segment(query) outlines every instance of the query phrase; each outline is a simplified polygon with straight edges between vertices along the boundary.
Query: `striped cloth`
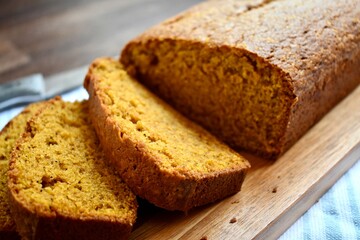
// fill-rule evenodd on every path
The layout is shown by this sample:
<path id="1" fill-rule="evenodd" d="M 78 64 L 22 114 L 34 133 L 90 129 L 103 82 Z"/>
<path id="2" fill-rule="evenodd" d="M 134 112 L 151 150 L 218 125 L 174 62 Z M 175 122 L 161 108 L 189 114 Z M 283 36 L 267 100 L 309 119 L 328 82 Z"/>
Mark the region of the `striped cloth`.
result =
<path id="1" fill-rule="evenodd" d="M 291 239 L 303 239 L 307 240 L 312 239 L 327 239 L 332 240 L 345 239 L 356 239 L 360 240 L 360 189 L 359 185 L 360 175 L 360 158 L 355 165 L 343 176 L 337 182 L 333 187 L 329 189 L 327 193 L 322 196 L 319 200 L 282 235 L 279 239 L 284 240 Z M 88 98 L 87 92 L 81 87 L 62 95 L 62 98 L 67 101 L 83 100 Z M 24 107 L 16 107 L 5 111 L 0 112 L 0 130 L 4 127 L 8 121 L 18 114 Z"/>
<path id="2" fill-rule="evenodd" d="M 76 100 L 80 101 L 86 99 L 88 99 L 88 94 L 84 88 L 83 87 L 79 87 L 62 95 L 61 96 L 63 100 L 68 101 L 76 101 Z M 0 129 L 2 129 L 6 124 L 8 122 L 14 117 L 22 111 L 24 107 L 15 107 L 1 112 L 0 113 Z"/>
<path id="3" fill-rule="evenodd" d="M 310 240 L 310 239 L 349 240 L 355 239 L 360 240 L 360 167 L 360 158 L 355 165 L 336 182 L 319 200 L 280 237 L 281 240 L 294 239 L 303 239 Z"/>

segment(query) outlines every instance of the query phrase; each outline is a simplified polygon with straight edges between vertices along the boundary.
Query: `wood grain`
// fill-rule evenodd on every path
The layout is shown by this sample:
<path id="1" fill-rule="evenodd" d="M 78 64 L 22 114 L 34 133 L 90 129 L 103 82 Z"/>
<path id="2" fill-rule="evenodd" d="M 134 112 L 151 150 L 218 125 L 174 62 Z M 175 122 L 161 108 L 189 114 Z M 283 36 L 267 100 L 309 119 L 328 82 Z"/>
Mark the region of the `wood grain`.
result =
<path id="1" fill-rule="evenodd" d="M 134 0 L 130 1 L 118 0 L 106 0 L 102 1 L 90 0 L 49 0 L 45 1 L 41 0 L 28 1 L 24 0 L 13 0 L 11 1 L 0 1 L 0 39 L 4 39 L 13 46 L 15 46 L 20 60 L 10 60 L 23 64 L 14 64 L 0 72 L 0 82 L 4 82 L 33 73 L 41 72 L 46 76 L 85 65 L 97 57 L 118 55 L 121 49 L 126 42 L 149 27 L 201 1 L 202 0 Z M 28 56 L 29 62 L 21 60 L 22 56 Z M 3 43 L 0 41 L 0 48 Z"/>
<path id="2" fill-rule="evenodd" d="M 19 67 L 30 62 L 30 59 L 28 55 L 24 54 L 12 44 L 12 42 L 2 39 L 0 39 L 0 74 L 2 73 Z"/>
<path id="3" fill-rule="evenodd" d="M 279 236 L 326 192 L 356 161 L 360 156 L 360 86 L 328 114 L 282 157 L 275 162 L 268 161 L 247 155 L 253 166 L 245 181 L 241 192 L 222 201 L 191 211 L 187 215 L 177 212 L 169 212 L 155 208 L 151 212 L 150 216 L 145 220 L 139 219 L 140 223 L 132 234 L 131 239 L 200 239 L 205 236 L 209 239 L 272 239 Z"/>

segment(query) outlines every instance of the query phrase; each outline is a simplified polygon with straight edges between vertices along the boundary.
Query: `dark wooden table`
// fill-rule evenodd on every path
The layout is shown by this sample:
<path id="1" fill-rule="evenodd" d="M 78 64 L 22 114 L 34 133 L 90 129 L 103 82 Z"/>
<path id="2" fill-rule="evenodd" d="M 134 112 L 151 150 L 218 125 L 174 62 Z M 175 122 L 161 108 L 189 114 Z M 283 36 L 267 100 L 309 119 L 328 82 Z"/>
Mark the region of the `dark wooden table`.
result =
<path id="1" fill-rule="evenodd" d="M 30 1 L 24 0 L 0 0 L 0 83 L 34 73 L 41 73 L 46 76 L 63 71 L 89 64 L 94 58 L 104 56 L 115 56 L 119 54 L 125 43 L 149 27 L 201 1 L 201 0 L 110 0 L 103 1 L 91 0 L 34 0 Z"/>

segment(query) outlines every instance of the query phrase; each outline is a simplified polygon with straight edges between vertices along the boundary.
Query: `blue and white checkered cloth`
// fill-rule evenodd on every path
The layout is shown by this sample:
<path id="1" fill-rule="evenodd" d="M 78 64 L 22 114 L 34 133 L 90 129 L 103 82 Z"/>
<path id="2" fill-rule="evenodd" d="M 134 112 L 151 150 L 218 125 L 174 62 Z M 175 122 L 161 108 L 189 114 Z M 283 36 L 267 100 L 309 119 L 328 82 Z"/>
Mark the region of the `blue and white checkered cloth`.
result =
<path id="1" fill-rule="evenodd" d="M 281 240 L 294 239 L 306 239 L 304 240 L 317 239 L 342 240 L 355 239 L 360 240 L 360 158 L 355 165 L 343 176 L 339 179 L 335 185 L 331 188 L 301 217 L 280 237 Z M 62 98 L 67 101 L 83 100 L 88 98 L 87 92 L 81 87 L 62 95 Z M 18 114 L 24 107 L 15 107 L 15 108 L 0 112 L 0 130 L 4 127 L 8 121 Z"/>

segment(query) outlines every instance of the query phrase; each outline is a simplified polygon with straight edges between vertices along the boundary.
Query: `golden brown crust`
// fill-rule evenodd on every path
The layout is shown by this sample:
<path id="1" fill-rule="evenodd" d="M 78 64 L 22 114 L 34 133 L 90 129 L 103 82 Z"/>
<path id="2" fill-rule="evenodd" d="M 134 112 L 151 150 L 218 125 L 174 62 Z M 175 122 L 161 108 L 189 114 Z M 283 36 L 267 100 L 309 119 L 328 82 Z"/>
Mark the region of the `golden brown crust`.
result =
<path id="1" fill-rule="evenodd" d="M 335 67 L 327 72 L 324 82 L 327 83 L 320 83 L 312 88 L 302 92 L 299 95 L 297 104 L 292 108 L 286 133 L 284 136 L 285 141 L 282 152 L 286 151 L 288 149 L 312 126 L 317 122 L 340 101 L 344 98 L 354 89 L 360 84 L 360 50 L 349 63 L 341 63 L 339 67 Z"/>
<path id="2" fill-rule="evenodd" d="M 132 51 L 137 48 L 145 52 L 141 45 L 148 46 L 155 42 L 167 42 L 177 47 L 180 45 L 189 47 L 194 44 L 202 45 L 198 50 L 226 48 L 230 51 L 239 51 L 252 56 L 258 61 L 263 61 L 271 66 L 272 70 L 280 69 L 283 73 L 281 78 L 288 83 L 288 90 L 293 93 L 292 100 L 294 104 L 289 104 L 288 113 L 283 119 L 283 131 L 278 140 L 278 145 L 270 152 L 266 149 L 258 149 L 258 153 L 270 157 L 278 157 L 291 146 L 314 124 L 336 104 L 357 86 L 360 82 L 359 74 L 360 56 L 359 44 L 360 40 L 360 9 L 358 1 L 304 1 L 300 0 L 288 1 L 229 1 L 207 1 L 193 8 L 150 29 L 127 45 L 122 52 L 121 61 L 131 72 L 137 74 L 147 84 L 157 90 L 160 81 L 166 81 L 174 75 L 170 68 L 166 77 L 153 84 L 150 79 L 137 65 L 138 59 L 132 57 Z M 182 100 L 179 96 L 173 97 L 166 95 L 165 90 L 159 90 L 162 96 L 176 105 L 182 111 L 189 115 L 192 111 L 182 109 Z M 222 131 L 213 126 L 206 126 L 217 133 Z M 178 53 L 176 47 L 165 54 Z M 147 48 L 149 52 L 155 52 L 154 48 Z M 245 146 L 236 146 L 242 148 Z"/>
<path id="3" fill-rule="evenodd" d="M 102 144 L 108 159 L 120 173 L 123 179 L 133 191 L 137 195 L 148 200 L 156 205 L 169 210 L 177 210 L 186 211 L 194 207 L 218 200 L 235 193 L 239 191 L 240 189 L 249 165 L 241 160 L 236 168 L 219 171 L 208 174 L 193 174 L 189 172 L 171 172 L 161 169 L 157 162 L 166 160 L 157 159 L 148 149 L 147 145 L 140 141 L 130 137 L 128 132 L 124 131 L 119 123 L 115 121 L 109 107 L 101 96 L 104 90 L 99 85 L 99 81 L 106 81 L 103 76 L 96 74 L 94 69 L 98 68 L 102 61 L 107 63 L 101 65 L 101 69 L 105 65 L 118 65 L 115 61 L 106 59 L 98 59 L 93 62 L 85 79 L 84 85 L 89 93 L 90 111 L 90 115 L 100 140 Z M 122 90 L 117 90 L 120 96 Z M 161 100 L 160 103 L 166 105 Z M 237 158 L 236 153 L 233 158 Z"/>

